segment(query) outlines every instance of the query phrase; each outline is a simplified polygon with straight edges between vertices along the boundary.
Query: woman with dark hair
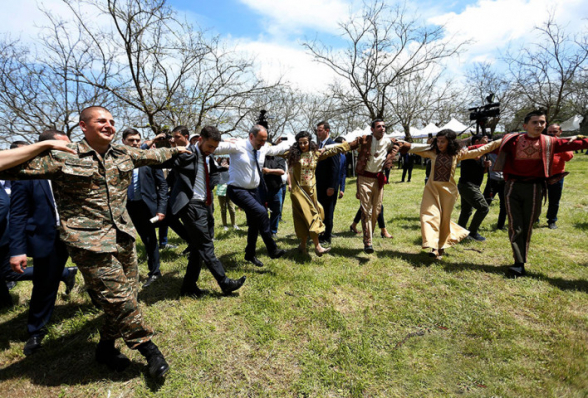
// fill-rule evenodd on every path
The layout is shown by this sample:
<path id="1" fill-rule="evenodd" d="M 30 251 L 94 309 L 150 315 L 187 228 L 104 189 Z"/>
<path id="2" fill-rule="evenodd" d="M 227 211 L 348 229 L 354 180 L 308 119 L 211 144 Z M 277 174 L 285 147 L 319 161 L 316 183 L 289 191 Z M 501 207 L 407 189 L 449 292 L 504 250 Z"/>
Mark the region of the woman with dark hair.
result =
<path id="1" fill-rule="evenodd" d="M 422 145 L 418 146 L 405 143 L 405 147 L 411 147 L 410 152 L 415 153 L 425 158 L 431 159 L 431 173 L 424 190 L 420 212 L 422 239 L 422 245 L 423 249 L 431 248 L 430 256 L 440 260 L 446 248 L 457 243 L 467 236 L 469 232 L 451 220 L 451 214 L 458 196 L 458 189 L 454 180 L 454 176 L 457 164 L 462 160 L 476 158 L 499 147 L 500 141 L 496 141 L 473 150 L 467 151 L 460 151 L 460 146 L 456 139 L 456 132 L 447 129 L 439 132 L 429 145 Z"/>
<path id="2" fill-rule="evenodd" d="M 315 246 L 315 253 L 320 257 L 331 248 L 323 248 L 319 242 L 319 234 L 326 230 L 323 223 L 324 211 L 317 199 L 315 172 L 317 163 L 326 158 L 349 151 L 351 147 L 347 142 L 319 151 L 317 144 L 313 142 L 311 134 L 305 130 L 296 135 L 295 142 L 286 154 L 290 176 L 290 188 L 293 211 L 293 216 L 295 231 L 300 242 L 299 251 L 306 254 L 307 239 L 310 236 Z"/>

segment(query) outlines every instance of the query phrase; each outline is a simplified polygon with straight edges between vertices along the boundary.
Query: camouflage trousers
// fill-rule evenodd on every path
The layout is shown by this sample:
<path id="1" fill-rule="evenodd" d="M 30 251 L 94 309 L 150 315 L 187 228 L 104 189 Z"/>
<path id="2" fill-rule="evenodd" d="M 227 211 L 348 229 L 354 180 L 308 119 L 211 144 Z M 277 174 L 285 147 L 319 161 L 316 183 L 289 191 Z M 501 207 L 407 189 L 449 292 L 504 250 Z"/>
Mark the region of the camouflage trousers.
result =
<path id="1" fill-rule="evenodd" d="M 89 293 L 103 309 L 105 314 L 105 321 L 100 333 L 103 340 L 114 340 L 121 336 L 129 348 L 133 348 L 152 339 L 153 331 L 145 323 L 137 300 L 139 279 L 138 266 L 135 244 L 132 238 L 122 233 L 117 232 L 116 252 L 108 253 L 95 252 L 70 246 L 69 250 L 72 260 L 78 267 L 84 278 Z"/>

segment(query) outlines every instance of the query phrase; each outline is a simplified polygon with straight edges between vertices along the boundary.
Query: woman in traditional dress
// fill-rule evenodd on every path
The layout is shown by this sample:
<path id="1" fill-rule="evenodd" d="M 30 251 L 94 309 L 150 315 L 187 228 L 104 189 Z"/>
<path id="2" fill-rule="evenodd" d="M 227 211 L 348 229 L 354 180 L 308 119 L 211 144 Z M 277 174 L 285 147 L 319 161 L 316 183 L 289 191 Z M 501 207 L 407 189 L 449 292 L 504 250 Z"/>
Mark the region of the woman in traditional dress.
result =
<path id="1" fill-rule="evenodd" d="M 451 216 L 455 203 L 459 195 L 457 186 L 454 180 L 454 176 L 457 164 L 462 160 L 476 158 L 495 149 L 501 144 L 499 140 L 470 151 L 460 150 L 459 144 L 456 140 L 456 132 L 447 129 L 439 132 L 430 145 L 411 145 L 410 152 L 415 153 L 425 158 L 431 159 L 431 173 L 424 190 L 420 212 L 422 239 L 422 249 L 431 249 L 430 256 L 440 260 L 446 248 L 457 243 L 469 235 L 469 231 L 452 221 Z"/>
<path id="2" fill-rule="evenodd" d="M 312 137 L 309 132 L 303 131 L 296 135 L 295 142 L 287 153 L 288 165 L 290 176 L 290 188 L 295 232 L 300 242 L 299 249 L 301 253 L 307 254 L 307 240 L 310 235 L 315 247 L 315 252 L 319 257 L 330 250 L 330 248 L 323 248 L 319 242 L 319 234 L 326 230 L 323 223 L 324 211 L 317 199 L 315 172 L 317 163 L 326 158 L 349 151 L 350 147 L 348 143 L 343 143 L 324 150 L 318 150 L 317 144 L 312 141 Z"/>

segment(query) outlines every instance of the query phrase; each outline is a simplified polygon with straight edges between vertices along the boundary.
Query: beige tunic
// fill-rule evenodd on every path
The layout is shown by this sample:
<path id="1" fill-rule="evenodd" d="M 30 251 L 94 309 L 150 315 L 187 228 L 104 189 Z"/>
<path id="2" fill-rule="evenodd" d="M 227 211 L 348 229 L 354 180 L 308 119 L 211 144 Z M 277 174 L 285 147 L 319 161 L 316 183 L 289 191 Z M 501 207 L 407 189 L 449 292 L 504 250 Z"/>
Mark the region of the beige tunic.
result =
<path id="1" fill-rule="evenodd" d="M 494 141 L 475 150 L 453 156 L 438 154 L 434 150 L 419 151 L 423 148 L 415 148 L 410 151 L 431 159 L 431 174 L 424 190 L 420 212 L 422 239 L 422 248 L 444 249 L 457 243 L 470 234 L 470 232 L 451 220 L 451 215 L 456 201 L 459 195 L 457 185 L 454 180 L 454 176 L 457 164 L 463 159 L 472 159 L 494 150 L 500 145 L 500 141 Z"/>

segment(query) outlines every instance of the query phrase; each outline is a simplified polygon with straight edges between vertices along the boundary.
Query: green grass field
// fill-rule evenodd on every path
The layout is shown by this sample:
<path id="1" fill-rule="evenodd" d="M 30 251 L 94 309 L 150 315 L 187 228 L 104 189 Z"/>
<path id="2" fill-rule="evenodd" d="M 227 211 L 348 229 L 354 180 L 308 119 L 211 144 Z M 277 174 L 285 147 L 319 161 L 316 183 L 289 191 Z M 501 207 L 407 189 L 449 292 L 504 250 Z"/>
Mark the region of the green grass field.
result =
<path id="1" fill-rule="evenodd" d="M 31 282 L 22 282 L 11 293 L 19 305 L 0 313 L 0 397 L 127 397 L 134 396 L 197 397 L 282 397 L 428 397 L 451 396 L 492 397 L 588 397 L 588 157 L 580 153 L 568 164 L 558 230 L 548 230 L 544 214 L 533 235 L 528 266 L 529 277 L 515 280 L 504 277 L 512 258 L 507 232 L 494 231 L 499 206 L 493 205 L 481 231 L 487 242 L 465 242 L 448 250 L 442 262 L 432 262 L 421 249 L 419 210 L 425 171 L 415 168 L 412 183 L 398 183 L 402 171 L 394 169 L 384 199 L 387 226 L 395 239 L 374 238 L 375 254 L 365 255 L 361 238 L 347 229 L 358 207 L 354 179 L 348 179 L 346 196 L 337 203 L 332 254 L 321 257 L 297 255 L 289 197 L 284 206 L 285 222 L 280 225 L 278 245 L 291 251 L 281 260 L 270 260 L 262 248 L 258 254 L 267 267 L 256 268 L 243 262 L 246 230 L 223 232 L 217 208 L 216 252 L 232 278 L 248 275 L 246 285 L 233 296 L 224 297 L 208 271 L 203 269 L 200 285 L 212 293 L 200 300 L 178 297 L 187 259 L 179 255 L 185 244 L 173 238 L 180 249 L 162 252 L 162 280 L 139 293 L 145 316 L 156 332 L 155 340 L 170 364 L 171 372 L 163 384 L 153 383 L 146 375 L 145 361 L 137 352 L 122 348 L 134 364 L 119 375 L 94 362 L 94 352 L 102 319 L 83 291 L 81 275 L 69 301 L 60 296 L 43 350 L 30 358 L 22 355 Z M 142 244 L 138 244 L 142 276 L 148 274 Z M 238 222 L 245 230 L 245 213 L 237 212 Z M 459 209 L 457 205 L 452 218 L 457 220 Z"/>

